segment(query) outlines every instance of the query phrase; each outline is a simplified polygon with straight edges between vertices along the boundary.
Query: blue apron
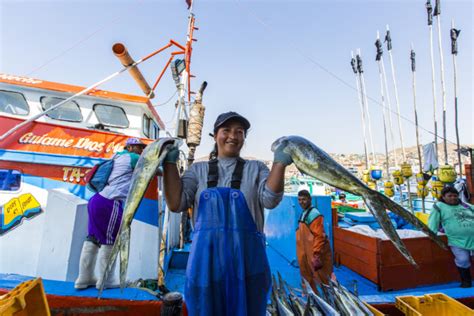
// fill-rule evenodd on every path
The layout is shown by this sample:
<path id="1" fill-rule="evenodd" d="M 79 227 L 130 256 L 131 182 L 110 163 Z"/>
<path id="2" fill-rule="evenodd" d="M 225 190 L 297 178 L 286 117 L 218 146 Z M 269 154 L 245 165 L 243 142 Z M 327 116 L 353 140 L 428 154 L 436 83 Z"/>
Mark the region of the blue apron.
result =
<path id="1" fill-rule="evenodd" d="M 189 316 L 220 316 L 243 315 L 254 316 L 265 315 L 266 310 L 267 296 L 271 284 L 270 271 L 265 249 L 265 239 L 263 234 L 258 231 L 243 194 L 240 190 L 240 182 L 244 161 L 239 159 L 232 180 L 232 188 L 217 187 L 217 160 L 210 162 L 208 188 L 201 193 L 192 244 L 186 272 L 185 299 Z"/>

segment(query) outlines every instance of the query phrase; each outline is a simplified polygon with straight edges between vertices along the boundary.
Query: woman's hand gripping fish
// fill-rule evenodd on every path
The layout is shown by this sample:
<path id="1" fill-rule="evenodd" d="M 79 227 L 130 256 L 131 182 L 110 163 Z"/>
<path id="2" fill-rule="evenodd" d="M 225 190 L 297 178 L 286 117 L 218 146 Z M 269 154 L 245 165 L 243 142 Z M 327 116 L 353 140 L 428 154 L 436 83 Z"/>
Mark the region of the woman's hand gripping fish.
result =
<path id="1" fill-rule="evenodd" d="M 104 280 L 100 286 L 98 297 L 100 297 L 103 290 L 105 281 L 118 252 L 120 251 L 120 286 L 122 290 L 125 287 L 126 275 L 128 265 L 129 255 L 131 224 L 139 205 L 151 181 L 155 176 L 159 167 L 162 163 L 166 155 L 171 148 L 180 144 L 180 140 L 173 138 L 162 138 L 150 144 L 145 148 L 138 161 L 133 173 L 130 189 L 128 193 L 123 212 L 120 228 L 105 270 L 102 280 Z"/>
<path id="2" fill-rule="evenodd" d="M 411 224 L 420 229 L 442 248 L 447 249 L 443 241 L 415 216 L 404 208 L 384 195 L 367 187 L 363 182 L 358 179 L 333 159 L 324 151 L 309 141 L 299 136 L 289 136 L 277 139 L 272 145 L 272 151 L 281 146 L 286 153 L 290 154 L 298 170 L 321 181 L 338 188 L 356 195 L 362 196 L 367 206 L 376 219 L 380 226 L 396 247 L 409 262 L 415 266 L 417 265 L 395 230 L 386 211 L 387 209 L 398 215 Z"/>

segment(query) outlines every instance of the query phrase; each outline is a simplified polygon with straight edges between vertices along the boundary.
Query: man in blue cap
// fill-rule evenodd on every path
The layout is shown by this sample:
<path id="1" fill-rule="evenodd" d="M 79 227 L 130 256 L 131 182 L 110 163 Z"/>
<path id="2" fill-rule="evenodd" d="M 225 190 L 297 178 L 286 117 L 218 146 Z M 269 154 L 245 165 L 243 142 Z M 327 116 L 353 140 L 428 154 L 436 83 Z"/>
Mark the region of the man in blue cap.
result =
<path id="1" fill-rule="evenodd" d="M 114 156 L 114 164 L 106 185 L 103 190 L 97 193 L 89 200 L 88 207 L 88 236 L 84 242 L 80 258 L 79 275 L 75 282 L 75 289 L 85 289 L 90 286 L 95 286 L 98 288 L 110 254 L 120 226 L 123 209 L 123 204 L 127 196 L 130 186 L 133 171 L 141 154 L 146 146 L 139 138 L 129 138 L 126 142 L 125 149 Z M 114 281 L 113 273 L 110 273 L 108 278 L 105 282 L 105 288 L 117 287 L 118 283 Z M 99 268 L 99 280 L 94 275 L 94 270 L 98 256 Z M 114 271 L 115 265 L 115 260 L 114 263 L 111 271 Z"/>

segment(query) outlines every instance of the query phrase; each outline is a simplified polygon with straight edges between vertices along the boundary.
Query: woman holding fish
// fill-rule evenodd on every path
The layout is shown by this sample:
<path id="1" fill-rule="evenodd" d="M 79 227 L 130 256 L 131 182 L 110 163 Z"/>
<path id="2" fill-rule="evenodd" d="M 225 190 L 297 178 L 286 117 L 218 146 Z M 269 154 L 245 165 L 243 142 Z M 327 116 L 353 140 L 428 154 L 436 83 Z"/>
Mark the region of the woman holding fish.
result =
<path id="1" fill-rule="evenodd" d="M 180 179 L 176 165 L 179 153 L 177 149 L 170 151 L 165 158 L 164 167 L 164 188 L 168 207 L 174 211 L 182 211 L 194 206 L 193 218 L 194 226 L 193 240 L 186 272 L 185 299 L 190 315 L 265 315 L 267 298 L 271 283 L 270 270 L 266 255 L 263 231 L 264 221 L 264 208 L 275 208 L 281 200 L 283 195 L 285 167 L 292 163 L 291 156 L 281 150 L 275 149 L 274 162 L 271 172 L 261 161 L 245 160 L 239 156 L 251 124 L 246 119 L 234 111 L 219 115 L 214 125 L 214 135 L 215 145 L 208 162 L 199 162 L 192 165 Z"/>
<path id="2" fill-rule="evenodd" d="M 110 174 L 108 178 L 103 180 L 106 184 L 102 190 L 91 197 L 88 203 L 88 234 L 81 251 L 79 267 L 79 274 L 74 285 L 76 289 L 85 289 L 91 286 L 110 288 L 117 287 L 117 282 L 115 282 L 113 272 L 104 279 L 104 274 L 111 256 L 113 245 L 118 234 L 123 212 L 123 204 L 131 185 L 132 174 L 143 151 L 146 146 L 139 138 L 129 138 L 126 142 L 124 150 L 116 154 L 113 159 L 113 166 Z M 99 279 L 96 279 L 94 272 L 97 260 L 99 268 Z M 114 272 L 115 262 L 115 254 L 112 259 L 114 260 L 111 269 Z"/>

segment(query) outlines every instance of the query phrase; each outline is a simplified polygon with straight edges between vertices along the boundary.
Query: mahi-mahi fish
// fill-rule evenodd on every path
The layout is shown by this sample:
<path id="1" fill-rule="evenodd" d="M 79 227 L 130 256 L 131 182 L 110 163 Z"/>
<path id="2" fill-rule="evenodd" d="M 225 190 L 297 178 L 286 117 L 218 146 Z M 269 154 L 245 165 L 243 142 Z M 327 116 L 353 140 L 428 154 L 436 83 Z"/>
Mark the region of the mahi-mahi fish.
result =
<path id="1" fill-rule="evenodd" d="M 420 229 L 442 248 L 447 249 L 443 241 L 415 216 L 410 212 L 384 195 L 368 187 L 333 159 L 324 151 L 306 139 L 298 136 L 287 136 L 277 139 L 272 145 L 272 152 L 279 148 L 291 156 L 294 163 L 298 170 L 303 173 L 335 187 L 358 196 L 362 196 L 367 206 L 383 230 L 390 239 L 394 245 L 409 262 L 415 266 L 418 266 L 409 252 L 394 228 L 386 211 L 388 209 L 414 226 Z"/>
<path id="2" fill-rule="evenodd" d="M 130 188 L 126 200 L 120 227 L 108 261 L 107 267 L 104 272 L 98 296 L 100 297 L 103 290 L 105 281 L 110 271 L 118 252 L 120 252 L 120 286 L 122 290 L 125 286 L 126 274 L 128 266 L 130 242 L 131 224 L 139 205 L 151 181 L 155 176 L 166 155 L 172 147 L 179 147 L 180 140 L 173 138 L 163 138 L 153 142 L 146 147 L 140 157 L 137 163 L 132 176 Z"/>

